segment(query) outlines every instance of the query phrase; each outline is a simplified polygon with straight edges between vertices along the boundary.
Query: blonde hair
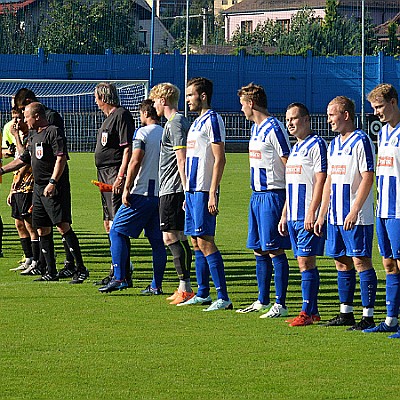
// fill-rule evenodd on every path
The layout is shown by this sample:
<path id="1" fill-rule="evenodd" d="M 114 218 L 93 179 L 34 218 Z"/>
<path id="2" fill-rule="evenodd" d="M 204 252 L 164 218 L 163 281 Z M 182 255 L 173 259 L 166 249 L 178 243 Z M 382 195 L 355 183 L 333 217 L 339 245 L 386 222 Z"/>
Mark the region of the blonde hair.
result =
<path id="1" fill-rule="evenodd" d="M 371 102 L 378 99 L 383 98 L 386 102 L 390 102 L 391 99 L 395 99 L 398 103 L 398 94 L 396 90 L 393 85 L 385 83 L 383 83 L 378 85 L 368 94 L 367 99 Z"/>
<path id="2" fill-rule="evenodd" d="M 347 111 L 349 114 L 350 119 L 354 122 L 355 120 L 355 105 L 354 101 L 349 98 L 345 96 L 338 96 L 329 102 L 328 106 L 334 105 L 338 105 L 339 109 L 340 112 L 343 113 Z"/>
<path id="3" fill-rule="evenodd" d="M 149 98 L 153 100 L 160 98 L 164 98 L 169 106 L 177 108 L 180 95 L 180 89 L 176 86 L 170 83 L 160 83 L 152 88 L 150 92 Z"/>

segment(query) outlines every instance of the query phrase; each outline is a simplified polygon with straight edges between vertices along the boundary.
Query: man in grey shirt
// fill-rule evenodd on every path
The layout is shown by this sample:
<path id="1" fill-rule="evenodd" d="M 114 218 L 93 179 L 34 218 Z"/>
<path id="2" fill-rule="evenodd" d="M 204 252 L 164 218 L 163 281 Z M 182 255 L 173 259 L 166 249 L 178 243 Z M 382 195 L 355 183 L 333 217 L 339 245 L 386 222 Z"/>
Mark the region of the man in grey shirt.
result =
<path id="1" fill-rule="evenodd" d="M 167 298 L 171 304 L 177 305 L 185 302 L 194 296 L 190 281 L 190 269 L 192 258 L 191 248 L 186 237 L 183 233 L 185 216 L 183 208 L 184 200 L 186 150 L 186 143 L 187 133 L 190 127 L 190 123 L 182 114 L 178 113 L 178 104 L 180 91 L 175 85 L 168 83 L 162 83 L 153 87 L 150 93 L 150 97 L 154 102 L 154 106 L 158 115 L 167 118 L 167 122 L 164 128 L 162 139 L 160 158 L 160 188 L 159 197 L 160 227 L 163 233 L 164 242 L 170 249 L 179 280 L 179 286 L 172 296 Z M 154 288 L 150 286 L 143 291 L 153 293 L 155 289 L 160 292 L 160 288 Z"/>

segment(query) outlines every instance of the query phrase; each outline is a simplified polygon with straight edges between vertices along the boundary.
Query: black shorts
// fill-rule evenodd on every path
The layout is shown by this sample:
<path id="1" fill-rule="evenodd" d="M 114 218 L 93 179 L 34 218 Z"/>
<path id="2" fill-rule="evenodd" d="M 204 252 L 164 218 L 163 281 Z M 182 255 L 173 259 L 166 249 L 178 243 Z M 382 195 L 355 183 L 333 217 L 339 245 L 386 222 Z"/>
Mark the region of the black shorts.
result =
<path id="1" fill-rule="evenodd" d="M 27 218 L 31 217 L 32 208 L 32 201 L 33 193 L 29 192 L 25 193 L 20 192 L 16 193 L 13 193 L 11 197 L 11 210 L 12 208 L 11 214 L 12 218 L 19 220 L 23 220 Z"/>
<path id="2" fill-rule="evenodd" d="M 161 196 L 159 200 L 160 227 L 161 231 L 168 231 L 173 230 L 182 231 L 184 230 L 185 214 L 183 209 L 183 205 L 185 197 L 184 192 L 169 194 Z"/>
<path id="3" fill-rule="evenodd" d="M 56 194 L 52 197 L 47 197 L 43 196 L 43 191 L 47 185 L 34 185 L 33 200 L 32 222 L 33 228 L 50 227 L 56 225 L 62 222 L 72 223 L 71 208 L 71 200 L 70 185 L 68 181 L 61 184 L 59 182 L 56 186 Z"/>
<path id="4" fill-rule="evenodd" d="M 111 192 L 101 192 L 101 198 L 103 210 L 103 220 L 108 221 L 113 220 L 116 213 L 120 207 L 122 203 L 122 194 L 115 194 Z M 111 167 L 105 168 L 97 170 L 98 181 L 112 185 L 115 181 L 118 175 L 119 170 L 120 166 L 113 166 Z"/>

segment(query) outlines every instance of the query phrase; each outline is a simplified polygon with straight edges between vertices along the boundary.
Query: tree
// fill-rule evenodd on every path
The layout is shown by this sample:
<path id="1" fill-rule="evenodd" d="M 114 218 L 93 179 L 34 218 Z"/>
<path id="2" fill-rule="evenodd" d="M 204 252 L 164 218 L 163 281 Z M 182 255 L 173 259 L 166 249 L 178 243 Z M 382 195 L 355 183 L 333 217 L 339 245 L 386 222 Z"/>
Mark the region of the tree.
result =
<path id="1" fill-rule="evenodd" d="M 39 34 L 38 43 L 47 52 L 85 54 L 104 54 L 105 49 L 111 48 L 115 53 L 137 53 L 137 33 L 134 15 L 134 3 L 129 0 L 98 0 L 91 3 L 84 0 L 51 0 Z"/>
<path id="2" fill-rule="evenodd" d="M 398 26 L 396 22 L 392 22 L 388 24 L 388 42 L 384 49 L 385 53 L 386 54 L 390 55 L 395 56 L 399 54 L 399 41 L 397 37 L 397 34 Z"/>

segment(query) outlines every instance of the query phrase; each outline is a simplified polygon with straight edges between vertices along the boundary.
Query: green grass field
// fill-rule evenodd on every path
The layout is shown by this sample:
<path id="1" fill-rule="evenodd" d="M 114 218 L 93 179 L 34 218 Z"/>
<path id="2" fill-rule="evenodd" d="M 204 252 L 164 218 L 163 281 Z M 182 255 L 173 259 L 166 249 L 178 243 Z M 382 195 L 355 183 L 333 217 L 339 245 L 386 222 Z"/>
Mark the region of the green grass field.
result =
<path id="1" fill-rule="evenodd" d="M 165 300 L 166 296 L 144 297 L 139 293 L 151 280 L 150 250 L 145 238 L 133 241 L 132 257 L 135 267 L 133 289 L 107 295 L 98 293 L 93 282 L 107 273 L 110 261 L 106 236 L 103 231 L 99 193 L 89 180 L 96 178 L 92 154 L 72 154 L 70 164 L 73 202 L 74 228 L 79 237 L 86 263 L 91 275 L 88 281 L 78 286 L 62 282 L 39 283 L 8 270 L 16 265 L 22 253 L 8 208 L 5 202 L 11 179 L 10 175 L 3 177 L 0 210 L 5 225 L 4 244 L 4 258 L 0 259 L 0 369 L 0 399 L 324 399 L 393 399 L 398 397 L 399 387 L 397 372 L 400 363 L 397 355 L 400 341 L 387 339 L 385 334 L 366 335 L 360 332 L 346 332 L 344 328 L 326 328 L 316 325 L 292 329 L 282 320 L 260 320 L 256 314 L 241 315 L 230 311 L 203 313 L 200 308 L 170 306 Z M 228 288 L 235 307 L 251 304 L 257 297 L 253 254 L 245 248 L 247 228 L 247 205 L 250 194 L 246 154 L 228 154 L 226 170 L 223 180 L 217 232 L 217 242 L 225 260 Z M 320 309 L 323 321 L 338 313 L 335 270 L 331 259 L 321 257 L 319 264 L 321 274 Z M 298 314 L 301 306 L 300 278 L 296 262 L 290 252 L 291 274 L 288 297 L 290 315 Z M 375 318 L 379 321 L 385 316 L 384 275 L 376 249 L 373 259 L 380 279 Z M 164 284 L 164 293 L 171 294 L 178 283 L 170 257 Z M 58 266 L 62 266 L 61 240 L 56 236 Z M 356 317 L 361 317 L 361 305 L 357 294 Z"/>

